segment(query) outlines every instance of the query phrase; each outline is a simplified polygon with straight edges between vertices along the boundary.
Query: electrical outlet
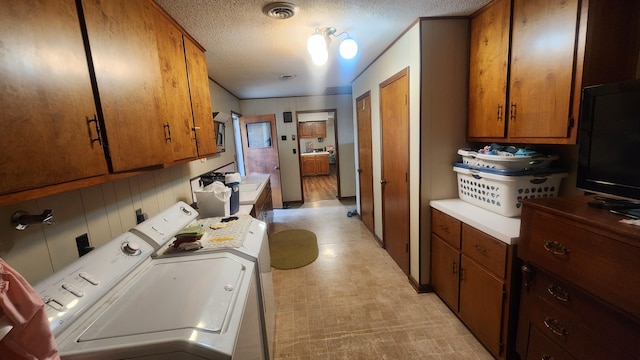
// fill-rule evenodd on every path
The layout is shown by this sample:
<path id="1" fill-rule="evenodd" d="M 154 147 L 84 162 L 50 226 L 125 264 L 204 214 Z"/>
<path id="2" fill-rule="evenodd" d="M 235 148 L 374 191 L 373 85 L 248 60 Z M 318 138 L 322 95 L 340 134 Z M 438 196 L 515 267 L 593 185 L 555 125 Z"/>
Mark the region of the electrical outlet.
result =
<path id="1" fill-rule="evenodd" d="M 135 210 L 136 220 L 136 224 L 139 224 L 146 220 L 147 220 L 148 216 L 145 212 L 144 214 L 141 209 L 137 209 Z"/>
<path id="2" fill-rule="evenodd" d="M 91 246 L 90 245 L 87 233 L 85 233 L 75 238 L 79 257 L 81 257 L 95 248 Z"/>

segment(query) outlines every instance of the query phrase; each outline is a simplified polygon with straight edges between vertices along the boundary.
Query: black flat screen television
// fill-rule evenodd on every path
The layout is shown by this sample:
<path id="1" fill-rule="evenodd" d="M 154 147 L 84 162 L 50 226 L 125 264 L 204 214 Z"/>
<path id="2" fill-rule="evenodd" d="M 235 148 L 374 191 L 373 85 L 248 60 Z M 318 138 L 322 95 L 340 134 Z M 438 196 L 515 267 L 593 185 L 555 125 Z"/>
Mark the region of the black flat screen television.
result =
<path id="1" fill-rule="evenodd" d="M 640 200 L 640 80 L 592 86 L 583 88 L 578 135 L 579 150 L 578 157 L 577 180 L 577 188 L 605 195 L 611 195 L 632 200 Z"/>

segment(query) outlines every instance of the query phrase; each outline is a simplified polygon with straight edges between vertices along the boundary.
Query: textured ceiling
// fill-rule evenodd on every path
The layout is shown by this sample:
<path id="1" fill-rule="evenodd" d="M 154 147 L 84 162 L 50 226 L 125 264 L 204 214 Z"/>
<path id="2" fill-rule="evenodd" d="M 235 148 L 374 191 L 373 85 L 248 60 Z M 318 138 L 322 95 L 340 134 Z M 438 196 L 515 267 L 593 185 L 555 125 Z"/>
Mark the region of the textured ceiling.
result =
<path id="1" fill-rule="evenodd" d="M 485 5 L 488 0 L 288 0 L 299 8 L 296 15 L 287 20 L 273 20 L 262 13 L 263 6 L 273 1 L 267 0 L 155 0 L 207 50 L 206 55 L 210 78 L 241 99 L 280 97 L 344 93 L 354 79 L 370 64 L 419 17 L 457 16 L 468 15 Z M 329 63 L 320 67 L 313 65 L 306 50 L 306 41 L 317 27 L 335 27 L 338 33 L 345 31 L 359 43 L 359 52 L 355 59 L 345 60 L 339 57 L 338 46 L 344 35 L 333 39 L 329 49 Z M 286 80 L 280 79 L 280 75 L 294 75 Z"/>

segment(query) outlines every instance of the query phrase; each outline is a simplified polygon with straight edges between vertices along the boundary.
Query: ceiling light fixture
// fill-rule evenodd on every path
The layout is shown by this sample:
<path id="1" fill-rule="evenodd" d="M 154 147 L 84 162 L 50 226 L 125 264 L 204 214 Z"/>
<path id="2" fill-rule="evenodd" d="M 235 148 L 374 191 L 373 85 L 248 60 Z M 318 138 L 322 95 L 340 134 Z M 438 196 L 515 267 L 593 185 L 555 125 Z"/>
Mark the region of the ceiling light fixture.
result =
<path id="1" fill-rule="evenodd" d="M 347 32 L 343 32 L 336 35 L 336 29 L 332 27 L 324 27 L 322 28 L 316 28 L 313 34 L 309 38 L 307 42 L 307 49 L 311 56 L 313 62 L 317 65 L 324 65 L 328 59 L 328 48 L 331 43 L 331 36 L 337 37 L 346 34 L 346 39 L 342 41 L 339 47 L 340 55 L 345 59 L 352 59 L 357 54 L 358 46 L 355 40 L 351 38 Z"/>

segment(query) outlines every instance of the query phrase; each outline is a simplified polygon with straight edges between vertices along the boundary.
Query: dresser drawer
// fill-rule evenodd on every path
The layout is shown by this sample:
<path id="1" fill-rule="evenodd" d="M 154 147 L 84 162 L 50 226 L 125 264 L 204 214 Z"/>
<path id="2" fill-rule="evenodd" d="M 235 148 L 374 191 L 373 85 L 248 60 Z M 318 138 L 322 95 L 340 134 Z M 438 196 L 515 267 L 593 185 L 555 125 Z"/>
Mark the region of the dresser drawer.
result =
<path id="1" fill-rule="evenodd" d="M 546 337 L 535 327 L 531 327 L 529 335 L 529 344 L 526 357 L 527 360 L 576 360 L 564 351 L 561 347 L 550 340 Z"/>
<path id="2" fill-rule="evenodd" d="M 530 298 L 528 302 L 532 305 L 528 308 L 531 324 L 531 331 L 535 328 L 548 339 L 568 353 L 573 355 L 577 359 L 586 360 L 590 359 L 599 360 L 612 359 L 610 360 L 627 359 L 634 359 L 631 355 L 626 353 L 568 315 L 564 312 L 557 309 L 554 306 L 543 300 L 530 295 L 524 295 Z"/>
<path id="3" fill-rule="evenodd" d="M 536 271 L 530 286 L 530 292 L 536 296 L 552 304 L 558 309 L 566 312 L 596 332 L 608 338 L 611 343 L 631 353 L 640 354 L 640 325 L 581 291 L 559 279 L 540 271 Z"/>
<path id="4" fill-rule="evenodd" d="M 436 209 L 432 209 L 432 232 L 448 243 L 456 249 L 460 249 L 461 222 L 458 220 Z"/>
<path id="5" fill-rule="evenodd" d="M 524 207 L 523 212 L 523 224 L 521 240 L 518 249 L 518 256 L 524 260 L 559 277 L 612 304 L 616 305 L 636 318 L 640 319 L 640 254 L 640 247 L 633 246 L 628 243 L 602 235 L 592 229 L 588 229 L 568 220 L 552 217 L 540 212 Z"/>
<path id="6" fill-rule="evenodd" d="M 505 274 L 507 254 L 507 245 L 492 237 L 466 224 L 462 224 L 462 252 L 469 257 L 489 270 L 502 279 L 505 279 Z"/>

